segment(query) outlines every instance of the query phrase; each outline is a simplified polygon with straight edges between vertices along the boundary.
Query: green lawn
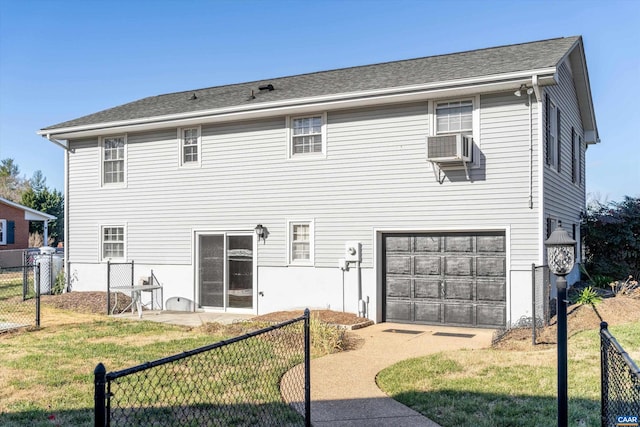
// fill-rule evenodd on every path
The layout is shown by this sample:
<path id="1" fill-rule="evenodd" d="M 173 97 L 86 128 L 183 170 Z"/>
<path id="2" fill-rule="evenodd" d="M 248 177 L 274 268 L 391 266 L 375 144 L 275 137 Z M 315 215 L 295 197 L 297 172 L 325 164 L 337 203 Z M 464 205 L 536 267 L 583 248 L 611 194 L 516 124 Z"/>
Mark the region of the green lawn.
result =
<path id="1" fill-rule="evenodd" d="M 393 398 L 425 415 L 445 427 L 471 426 L 476 427 L 534 427 L 555 425 L 557 416 L 556 349 L 536 351 L 472 350 L 440 353 L 426 357 L 412 359 L 401 362 L 380 372 L 377 379 L 379 386 Z M 569 425 L 574 426 L 600 426 L 600 344 L 598 331 L 587 331 L 571 336 L 569 343 L 568 388 L 569 402 Z M 640 322 L 608 328 L 630 355 L 640 351 Z"/>
<path id="2" fill-rule="evenodd" d="M 95 316 L 88 321 L 45 327 L 39 330 L 0 334 L 0 426 L 93 425 L 93 372 L 99 362 L 103 362 L 109 372 L 126 368 L 213 343 L 226 337 L 222 335 L 213 336 L 203 330 L 143 321 L 130 321 Z M 185 406 L 191 416 L 202 408 L 202 402 L 182 378 L 198 376 L 197 386 L 206 386 L 205 390 L 214 392 L 222 383 L 228 391 L 232 383 L 241 383 L 242 389 L 229 397 L 219 392 L 231 406 L 241 401 L 248 408 L 278 407 L 279 411 L 292 411 L 282 404 L 278 388 L 278 381 L 283 372 L 289 369 L 288 362 L 300 362 L 296 360 L 287 360 L 280 345 L 262 337 L 240 345 L 245 348 L 253 346 L 257 350 L 250 359 L 243 361 L 231 353 L 223 352 L 213 357 L 195 356 L 189 363 L 148 371 L 116 382 L 111 389 L 116 395 L 111 403 L 115 410 L 121 403 L 126 408 L 153 403 L 154 408 L 160 397 L 170 405 Z M 161 382 L 176 399 L 161 397 L 148 385 Z M 272 361 L 260 362 L 258 355 L 276 354 L 274 358 L 284 362 L 274 365 Z M 64 311 L 49 309 L 47 316 L 66 316 Z M 226 366 L 236 365 L 232 372 L 220 368 Z M 132 397 L 134 391 L 142 395 Z M 283 416 L 296 416 L 294 412 Z"/>

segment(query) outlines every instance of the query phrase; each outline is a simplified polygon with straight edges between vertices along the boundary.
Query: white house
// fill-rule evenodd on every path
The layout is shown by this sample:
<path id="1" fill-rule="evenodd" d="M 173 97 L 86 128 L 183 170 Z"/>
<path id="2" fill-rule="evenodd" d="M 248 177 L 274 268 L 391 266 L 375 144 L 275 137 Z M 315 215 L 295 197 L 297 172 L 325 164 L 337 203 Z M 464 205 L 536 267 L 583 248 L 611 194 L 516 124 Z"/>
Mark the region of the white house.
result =
<path id="1" fill-rule="evenodd" d="M 494 327 L 516 322 L 531 313 L 532 264 L 545 265 L 544 241 L 559 220 L 579 242 L 579 217 L 585 205 L 585 150 L 599 140 L 581 37 L 570 37 L 236 84 L 154 96 L 42 129 L 38 133 L 65 148 L 66 262 L 73 290 L 106 290 L 106 261 L 135 261 L 135 277 L 148 275 L 151 269 L 164 287 L 164 296 L 192 299 L 199 309 L 263 314 L 270 311 L 306 307 L 358 312 L 374 320 Z"/>

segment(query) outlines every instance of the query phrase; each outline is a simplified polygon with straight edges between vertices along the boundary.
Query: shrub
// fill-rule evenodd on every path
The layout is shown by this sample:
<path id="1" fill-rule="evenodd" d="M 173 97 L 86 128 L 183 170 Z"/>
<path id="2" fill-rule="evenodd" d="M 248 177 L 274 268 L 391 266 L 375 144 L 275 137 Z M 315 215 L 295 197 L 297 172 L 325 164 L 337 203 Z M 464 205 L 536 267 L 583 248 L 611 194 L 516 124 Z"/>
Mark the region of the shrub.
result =
<path id="1" fill-rule="evenodd" d="M 639 281 L 633 280 L 633 276 L 629 275 L 627 279 L 623 282 L 624 281 L 612 281 L 609 285 L 611 289 L 615 296 L 622 295 L 632 295 L 638 292 L 639 289 L 638 282 Z"/>
<path id="2" fill-rule="evenodd" d="M 574 303 L 585 305 L 589 305 L 594 306 L 601 302 L 602 298 L 598 292 L 592 286 L 588 286 L 580 291 L 574 299 Z"/>

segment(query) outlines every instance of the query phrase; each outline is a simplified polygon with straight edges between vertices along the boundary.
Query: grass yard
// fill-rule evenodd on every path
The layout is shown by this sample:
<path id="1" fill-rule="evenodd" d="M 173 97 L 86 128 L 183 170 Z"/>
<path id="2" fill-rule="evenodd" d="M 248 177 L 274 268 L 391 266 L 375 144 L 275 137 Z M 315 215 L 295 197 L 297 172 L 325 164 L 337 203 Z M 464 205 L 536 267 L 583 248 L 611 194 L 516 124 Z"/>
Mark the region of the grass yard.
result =
<path id="1" fill-rule="evenodd" d="M 192 329 L 184 327 L 144 321 L 130 321 L 43 307 L 43 319 L 50 319 L 41 329 L 0 334 L 0 425 L 9 427 L 18 426 L 93 426 L 93 372 L 99 362 L 105 363 L 108 373 L 213 343 L 230 336 L 224 328 L 213 332 L 206 327 Z M 277 380 L 289 367 L 287 358 L 282 356 L 282 339 L 275 345 L 267 338 L 243 342 L 243 348 L 254 346 L 258 355 L 280 352 L 274 357 L 281 362 L 275 365 L 271 362 L 260 364 L 254 355 L 248 362 L 241 362 L 236 359 L 219 364 L 220 360 L 208 359 L 209 366 L 202 366 L 203 360 L 198 354 L 187 364 L 170 367 L 163 373 L 158 369 L 156 378 L 149 380 L 139 373 L 134 381 L 169 381 L 170 388 L 175 386 L 183 372 L 200 374 L 199 387 L 204 383 L 211 390 L 220 386 L 219 382 L 229 378 L 229 373 L 218 368 L 225 365 L 236 365 L 230 380 L 243 386 L 239 396 L 231 396 L 227 401 L 240 399 L 247 408 L 253 407 L 246 402 L 258 402 L 258 408 L 275 407 L 279 410 L 291 411 L 281 400 Z M 131 397 L 131 389 L 127 389 L 132 382 L 128 380 L 115 384 L 111 391 L 123 390 L 116 397 L 123 400 L 127 408 L 135 402 L 125 401 Z M 177 392 L 178 399 L 168 404 L 181 405 L 185 402 L 192 414 L 201 404 Z M 144 390 L 146 400 L 157 398 L 152 391 Z M 220 359 L 230 356 L 228 352 L 222 352 L 214 357 Z M 114 398 L 112 405 L 117 406 L 118 399 Z M 258 387 L 254 380 L 262 383 Z"/>
<path id="2" fill-rule="evenodd" d="M 550 426 L 555 425 L 557 416 L 556 353 L 555 346 L 548 346 L 542 350 L 510 351 L 492 349 L 449 352 L 403 361 L 380 372 L 377 378 L 378 386 L 393 398 L 423 414 L 443 426 L 503 427 Z M 600 343 L 598 330 L 589 330 L 570 335 L 568 347 L 569 426 L 600 426 Z M 640 321 L 608 328 L 611 332 L 632 357 L 640 355 Z"/>

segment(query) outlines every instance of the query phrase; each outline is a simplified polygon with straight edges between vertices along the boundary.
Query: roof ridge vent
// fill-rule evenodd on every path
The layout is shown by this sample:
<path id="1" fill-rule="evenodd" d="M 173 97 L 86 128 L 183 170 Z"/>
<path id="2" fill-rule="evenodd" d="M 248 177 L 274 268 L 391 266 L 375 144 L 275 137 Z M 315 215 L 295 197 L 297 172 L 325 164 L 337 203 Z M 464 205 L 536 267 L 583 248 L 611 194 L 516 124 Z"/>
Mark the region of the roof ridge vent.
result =
<path id="1" fill-rule="evenodd" d="M 262 85 L 258 87 L 260 91 L 272 91 L 275 89 L 273 85 L 271 84 L 265 84 L 267 85 Z"/>

